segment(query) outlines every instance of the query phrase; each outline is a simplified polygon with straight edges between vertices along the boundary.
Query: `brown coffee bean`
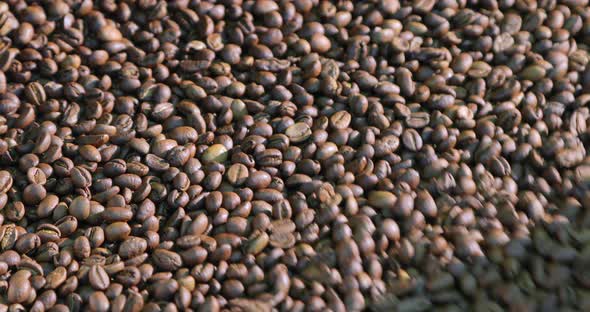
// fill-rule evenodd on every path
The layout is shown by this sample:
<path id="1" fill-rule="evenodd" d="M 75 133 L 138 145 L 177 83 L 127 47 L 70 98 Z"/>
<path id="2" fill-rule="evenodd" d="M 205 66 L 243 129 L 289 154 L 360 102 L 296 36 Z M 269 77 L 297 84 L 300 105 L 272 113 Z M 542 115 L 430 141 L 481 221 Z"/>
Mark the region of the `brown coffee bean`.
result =
<path id="1" fill-rule="evenodd" d="M 121 33 L 114 25 L 110 24 L 106 24 L 99 30 L 97 35 L 100 40 L 107 41 L 116 41 L 121 39 L 122 37 Z"/>
<path id="2" fill-rule="evenodd" d="M 20 253 L 26 254 L 34 250 L 40 246 L 41 244 L 41 240 L 39 236 L 33 233 L 26 233 L 26 234 L 19 236 L 19 237 L 15 244 L 15 249 Z"/>
<path id="3" fill-rule="evenodd" d="M 402 142 L 407 149 L 414 152 L 418 151 L 422 149 L 423 143 L 423 141 L 420 135 L 416 130 L 412 129 L 407 129 L 402 135 Z"/>
<path id="4" fill-rule="evenodd" d="M 104 231 L 106 240 L 111 242 L 124 240 L 124 239 L 128 237 L 131 232 L 131 228 L 130 227 L 127 223 L 123 222 L 115 222 L 110 224 L 106 227 Z"/>
<path id="5" fill-rule="evenodd" d="M 75 166 L 72 170 L 70 174 L 71 176 L 72 182 L 74 186 L 82 188 L 91 186 L 92 182 L 92 177 L 90 172 L 85 168 L 79 166 Z"/>
<path id="6" fill-rule="evenodd" d="M 177 245 L 181 248 L 185 249 L 197 246 L 201 243 L 201 239 L 199 235 L 194 235 L 190 234 L 192 235 L 186 235 L 179 237 L 176 241 L 176 245 Z"/>
<path id="7" fill-rule="evenodd" d="M 204 248 L 199 246 L 194 246 L 189 248 L 188 248 L 179 253 L 182 259 L 183 264 L 191 266 L 192 265 L 196 265 L 204 263 L 208 255 L 208 251 Z"/>
<path id="8" fill-rule="evenodd" d="M 91 311 L 102 312 L 110 311 L 109 310 L 110 305 L 109 300 L 104 293 L 105 292 L 99 291 L 94 291 L 88 298 L 88 306 Z"/>
<path id="9" fill-rule="evenodd" d="M 36 233 L 40 238 L 42 242 L 54 242 L 58 241 L 61 235 L 61 233 L 58 227 L 54 225 L 50 224 L 42 224 L 37 227 L 37 231 Z"/>
<path id="10" fill-rule="evenodd" d="M 435 216 L 437 213 L 437 207 L 435 202 L 431 195 L 427 192 L 425 191 L 421 191 L 417 193 L 416 202 L 416 208 L 420 211 L 426 216 L 431 217 Z"/>
<path id="11" fill-rule="evenodd" d="M 349 127 L 351 120 L 351 114 L 346 111 L 339 111 L 330 116 L 330 126 L 335 129 L 345 129 Z"/>
<path id="12" fill-rule="evenodd" d="M 129 209 L 122 207 L 109 207 L 102 212 L 102 218 L 107 222 L 115 222 L 119 221 L 123 222 L 130 221 L 133 217 L 133 212 Z"/>
<path id="13" fill-rule="evenodd" d="M 128 188 L 135 190 L 141 185 L 142 181 L 140 177 L 138 176 L 139 175 L 126 173 L 127 174 L 122 174 L 118 176 L 113 179 L 114 184 L 118 185 L 119 187 Z"/>
<path id="14" fill-rule="evenodd" d="M 96 162 L 100 162 L 101 160 L 101 155 L 99 151 L 95 146 L 89 145 L 84 145 L 80 147 L 79 151 L 81 156 L 86 160 Z"/>
<path id="15" fill-rule="evenodd" d="M 47 99 L 46 95 L 45 90 L 41 84 L 42 83 L 36 82 L 30 82 L 24 90 L 25 91 L 25 95 L 29 102 L 30 102 L 35 105 L 39 106 L 43 104 Z M 34 31 L 31 26 L 31 33 L 34 33 Z M 25 41 L 28 40 L 22 37 L 20 37 Z M 30 27 L 30 24 L 23 24 L 25 25 L 29 25 Z M 24 27 L 27 28 L 29 27 Z"/>
<path id="16" fill-rule="evenodd" d="M 162 249 L 156 249 L 152 254 L 152 260 L 155 266 L 163 270 L 172 271 L 176 270 L 182 266 L 182 258 L 176 253 L 168 250 Z"/>
<path id="17" fill-rule="evenodd" d="M 44 185 L 45 184 L 47 180 L 46 175 L 42 170 L 36 167 L 32 167 L 27 170 L 27 177 L 28 181 L 32 184 Z"/>
<path id="18" fill-rule="evenodd" d="M 109 287 L 110 283 L 110 278 L 105 270 L 102 266 L 96 264 L 91 266 L 88 272 L 88 279 L 90 284 L 94 289 L 99 290 L 105 290 Z"/>
<path id="19" fill-rule="evenodd" d="M 67 277 L 67 272 L 66 268 L 62 267 L 57 267 L 57 268 L 48 274 L 45 279 L 46 279 L 46 283 L 44 287 L 48 289 L 56 289 L 65 282 L 65 281 Z"/>
<path id="20" fill-rule="evenodd" d="M 46 195 L 46 191 L 44 187 L 42 185 L 38 184 L 29 184 L 23 191 L 23 200 L 25 204 L 32 205 L 39 203 L 42 199 L 44 199 Z"/>
<path id="21" fill-rule="evenodd" d="M 11 188 L 13 183 L 13 179 L 10 173 L 7 171 L 2 170 L 1 172 L 0 170 L 0 193 L 5 193 Z"/>
<path id="22" fill-rule="evenodd" d="M 31 284 L 29 280 L 31 276 L 31 272 L 27 270 L 19 270 L 12 275 L 9 280 L 8 285 L 7 297 L 5 298 L 11 303 L 24 303 L 28 299 L 31 294 Z"/>
<path id="23" fill-rule="evenodd" d="M 249 176 L 248 168 L 245 165 L 241 164 L 235 164 L 228 168 L 226 172 L 226 176 L 229 183 L 235 186 L 239 186 L 245 183 Z"/>
<path id="24" fill-rule="evenodd" d="M 81 221 L 87 219 L 90 213 L 90 201 L 87 197 L 81 196 L 79 196 L 75 198 L 74 199 L 69 206 L 68 209 L 69 214 L 73 216 L 77 219 Z"/>
<path id="25" fill-rule="evenodd" d="M 389 192 L 383 191 L 374 191 L 368 194 L 368 203 L 376 208 L 383 209 L 392 209 L 395 204 L 398 198 L 393 194 Z"/>
<path id="26" fill-rule="evenodd" d="M 13 224 L 8 224 L 0 227 L 0 248 L 3 252 L 4 251 L 12 248 L 16 242 L 18 238 L 19 233 L 18 233 L 15 225 Z"/>
<path id="27" fill-rule="evenodd" d="M 411 128 L 416 129 L 423 128 L 427 126 L 430 122 L 430 117 L 428 113 L 422 112 L 414 112 L 416 113 L 411 113 L 409 117 L 406 120 L 406 125 Z"/>
<path id="28" fill-rule="evenodd" d="M 147 248 L 147 243 L 145 239 L 137 237 L 129 237 L 121 243 L 118 254 L 123 258 L 128 259 L 126 258 L 131 258 L 139 255 L 145 252 Z"/>

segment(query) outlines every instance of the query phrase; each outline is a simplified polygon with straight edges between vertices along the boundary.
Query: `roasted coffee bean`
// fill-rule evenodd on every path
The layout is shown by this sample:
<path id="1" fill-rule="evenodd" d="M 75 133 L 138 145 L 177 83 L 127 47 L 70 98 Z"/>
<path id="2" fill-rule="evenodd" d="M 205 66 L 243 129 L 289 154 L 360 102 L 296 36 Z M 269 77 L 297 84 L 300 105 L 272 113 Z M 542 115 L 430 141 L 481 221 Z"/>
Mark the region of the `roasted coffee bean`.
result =
<path id="1" fill-rule="evenodd" d="M 155 266 L 163 270 L 174 271 L 182 266 L 182 260 L 180 256 L 176 253 L 168 250 L 162 249 L 155 249 L 152 255 L 152 260 Z"/>
<path id="2" fill-rule="evenodd" d="M 40 201 L 44 199 L 47 193 L 46 190 L 43 185 L 37 184 L 29 184 L 23 191 L 23 200 L 25 204 L 32 205 L 39 203 Z"/>
<path id="3" fill-rule="evenodd" d="M 351 120 L 351 114 L 346 111 L 339 111 L 330 116 L 330 126 L 335 129 L 345 129 L 349 127 Z"/>
<path id="4" fill-rule="evenodd" d="M 40 169 L 36 167 L 32 167 L 27 170 L 27 178 L 30 183 L 34 184 L 43 185 L 46 183 L 47 179 L 46 175 L 43 170 Z M 89 183 L 88 186 L 90 185 Z"/>
<path id="5" fill-rule="evenodd" d="M 100 312 L 104 312 L 109 311 L 109 309 L 110 305 L 109 300 L 105 294 L 101 291 L 94 291 L 88 298 L 88 308 L 92 311 Z"/>
<path id="6" fill-rule="evenodd" d="M 13 274 L 10 278 L 8 282 L 8 288 L 6 298 L 9 303 L 24 303 L 31 296 L 32 288 L 29 279 L 31 276 L 31 272 L 27 270 L 19 270 Z"/>
<path id="7" fill-rule="evenodd" d="M 228 168 L 226 172 L 227 181 L 231 184 L 235 186 L 239 186 L 245 183 L 248 178 L 249 174 L 248 169 L 245 165 L 241 164 L 237 163 L 239 164 L 235 164 Z"/>
<path id="8" fill-rule="evenodd" d="M 101 290 L 106 290 L 110 284 L 110 278 L 108 274 L 102 266 L 97 264 L 93 264 L 89 269 L 88 274 L 88 280 L 90 284 L 94 289 Z"/>
<path id="9" fill-rule="evenodd" d="M 368 194 L 368 203 L 376 208 L 383 209 L 392 209 L 397 201 L 397 197 L 393 194 L 389 192 L 383 191 L 374 191 Z"/>
<path id="10" fill-rule="evenodd" d="M 24 89 L 25 95 L 28 101 L 37 106 L 43 105 L 46 100 L 47 100 L 47 96 L 46 95 L 45 90 L 41 84 L 41 83 L 35 81 L 28 84 L 26 88 Z M 34 33 L 34 29 L 32 32 Z"/>
<path id="11" fill-rule="evenodd" d="M 116 222 L 109 224 L 104 230 L 106 240 L 112 242 L 117 241 L 121 241 L 128 237 L 131 232 L 131 229 L 129 225 L 125 222 Z"/>
<path id="12" fill-rule="evenodd" d="M 82 221 L 83 220 L 87 219 L 90 213 L 90 202 L 88 198 L 83 196 L 77 196 L 70 204 L 68 208 L 68 210 L 69 214 L 73 216 L 77 219 Z"/>
<path id="13" fill-rule="evenodd" d="M 422 137 L 420 135 L 416 130 L 412 129 L 407 129 L 402 135 L 402 141 L 405 147 L 409 150 L 413 152 L 418 152 L 416 151 L 422 150 L 421 149 L 423 145 Z"/>
<path id="14" fill-rule="evenodd" d="M 1 171 L 0 172 L 0 193 L 6 193 L 12 186 L 13 182 L 13 178 L 11 174 L 7 171 L 3 170 Z"/>
<path id="15" fill-rule="evenodd" d="M 306 123 L 300 122 L 301 123 L 296 123 L 292 125 L 287 128 L 285 134 L 289 137 L 290 141 L 291 142 L 296 144 L 302 142 L 306 140 L 311 136 L 312 132 L 310 128 Z"/>
<path id="16" fill-rule="evenodd" d="M 56 289 L 65 282 L 65 281 L 67 277 L 67 272 L 66 268 L 62 267 L 58 267 L 53 271 L 48 274 L 45 278 L 46 282 L 44 287 L 48 289 Z"/>
<path id="17" fill-rule="evenodd" d="M 142 238 L 136 237 L 129 237 L 122 242 L 119 248 L 118 254 L 125 259 L 132 258 L 141 254 L 145 252 L 148 246 L 146 240 Z"/>

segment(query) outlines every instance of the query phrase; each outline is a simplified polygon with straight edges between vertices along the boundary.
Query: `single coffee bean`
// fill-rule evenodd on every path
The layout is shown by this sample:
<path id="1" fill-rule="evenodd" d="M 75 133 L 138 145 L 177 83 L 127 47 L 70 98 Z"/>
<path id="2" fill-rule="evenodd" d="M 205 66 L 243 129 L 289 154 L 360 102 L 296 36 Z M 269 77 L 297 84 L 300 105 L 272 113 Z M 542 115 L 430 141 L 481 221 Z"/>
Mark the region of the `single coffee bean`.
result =
<path id="1" fill-rule="evenodd" d="M 393 194 L 389 192 L 383 191 L 372 191 L 368 196 L 368 203 L 376 208 L 383 209 L 392 209 L 396 202 L 398 198 Z"/>
<path id="2" fill-rule="evenodd" d="M 182 266 L 182 258 L 176 253 L 168 250 L 162 249 L 156 249 L 152 255 L 152 260 L 155 266 L 163 270 L 172 271 L 176 270 Z"/>
<path id="3" fill-rule="evenodd" d="M 335 129 L 345 129 L 349 127 L 351 120 L 351 114 L 346 111 L 339 111 L 330 116 L 330 126 Z"/>
<path id="4" fill-rule="evenodd" d="M 147 242 L 145 239 L 137 237 L 129 237 L 123 241 L 120 245 L 118 254 L 124 259 L 131 258 L 135 257 L 145 252 L 147 248 Z"/>
<path id="5" fill-rule="evenodd" d="M 27 270 L 19 270 L 12 275 L 9 280 L 8 285 L 8 289 L 7 293 L 6 298 L 10 303 L 24 303 L 28 299 L 31 294 L 31 284 L 29 280 L 31 276 L 31 272 Z"/>
<path id="6" fill-rule="evenodd" d="M 248 169 L 245 165 L 241 164 L 234 164 L 227 170 L 226 175 L 227 179 L 229 183 L 235 186 L 239 186 L 245 183 L 248 178 L 249 174 Z"/>
<path id="7" fill-rule="evenodd" d="M 414 129 L 407 129 L 402 135 L 402 142 L 407 149 L 411 151 L 416 152 L 422 149 L 423 143 L 422 138 L 418 132 Z"/>
<path id="8" fill-rule="evenodd" d="M 110 278 L 105 270 L 101 265 L 96 264 L 91 266 L 88 272 L 88 279 L 90 284 L 94 289 L 99 290 L 105 290 L 109 287 L 110 283 Z"/>
<path id="9" fill-rule="evenodd" d="M 73 216 L 77 219 L 81 221 L 86 220 L 88 217 L 90 213 L 90 200 L 86 197 L 83 196 L 79 196 L 75 198 L 74 199 L 69 206 L 68 209 L 69 214 Z"/>
<path id="10" fill-rule="evenodd" d="M 44 199 L 46 195 L 46 191 L 43 185 L 37 184 L 29 184 L 23 191 L 23 200 L 25 204 L 32 205 L 39 203 L 42 199 Z"/>
<path id="11" fill-rule="evenodd" d="M 228 157 L 228 153 L 227 149 L 224 145 L 220 144 L 214 144 L 206 149 L 201 158 L 202 162 L 215 162 L 222 163 L 226 161 Z"/>
<path id="12" fill-rule="evenodd" d="M 126 222 L 115 222 L 110 224 L 106 227 L 104 231 L 106 240 L 111 242 L 124 240 L 124 239 L 128 237 L 131 232 L 131 228 L 130 227 Z"/>
<path id="13" fill-rule="evenodd" d="M 84 145 L 80 147 L 79 151 L 81 156 L 86 160 L 96 162 L 100 162 L 101 160 L 101 155 L 97 148 L 95 146 L 89 145 Z"/>
<path id="14" fill-rule="evenodd" d="M 108 299 L 104 292 L 100 291 L 95 291 L 89 296 L 88 301 L 88 306 L 91 311 L 102 312 L 110 311 L 109 310 L 110 304 Z"/>
<path id="15" fill-rule="evenodd" d="M 7 171 L 3 170 L 0 170 L 0 193 L 5 193 L 12 187 L 13 181 L 12 175 Z"/>
<path id="16" fill-rule="evenodd" d="M 47 275 L 45 279 L 46 279 L 46 283 L 44 287 L 48 289 L 56 289 L 65 282 L 65 281 L 67 277 L 67 272 L 66 268 L 62 267 L 58 267 Z"/>
<path id="17" fill-rule="evenodd" d="M 25 91 L 25 95 L 28 100 L 28 101 L 37 106 L 43 105 L 46 100 L 47 100 L 47 96 L 46 95 L 45 90 L 41 84 L 42 83 L 36 82 L 30 82 L 24 90 Z"/>
<path id="18" fill-rule="evenodd" d="M 300 122 L 302 123 L 296 123 L 287 128 L 285 133 L 289 138 L 290 142 L 295 143 L 300 143 L 306 140 L 311 136 L 312 132 L 310 128 L 307 124 Z"/>
<path id="19" fill-rule="evenodd" d="M 32 167 L 27 170 L 27 178 L 30 183 L 34 184 L 43 185 L 46 183 L 47 179 L 46 174 L 40 169 L 36 167 Z"/>

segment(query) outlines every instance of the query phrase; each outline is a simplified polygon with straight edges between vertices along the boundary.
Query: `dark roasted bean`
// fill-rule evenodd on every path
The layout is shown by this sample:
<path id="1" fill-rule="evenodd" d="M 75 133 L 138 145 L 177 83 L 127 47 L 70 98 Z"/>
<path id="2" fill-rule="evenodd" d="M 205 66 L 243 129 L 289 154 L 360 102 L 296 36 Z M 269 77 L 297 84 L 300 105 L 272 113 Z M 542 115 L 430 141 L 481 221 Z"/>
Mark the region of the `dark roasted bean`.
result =
<path id="1" fill-rule="evenodd" d="M 88 273 L 88 279 L 91 286 L 95 289 L 99 290 L 103 290 L 107 289 L 110 283 L 110 278 L 108 274 L 102 266 L 95 264 L 90 267 Z"/>

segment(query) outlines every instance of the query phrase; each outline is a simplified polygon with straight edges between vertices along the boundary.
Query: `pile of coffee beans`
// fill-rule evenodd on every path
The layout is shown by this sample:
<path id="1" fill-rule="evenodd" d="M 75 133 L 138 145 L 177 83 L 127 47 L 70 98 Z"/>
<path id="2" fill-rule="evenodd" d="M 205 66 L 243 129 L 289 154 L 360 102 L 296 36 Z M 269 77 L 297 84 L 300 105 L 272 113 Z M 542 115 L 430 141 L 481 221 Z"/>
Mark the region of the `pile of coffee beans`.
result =
<path id="1" fill-rule="evenodd" d="M 216 0 L 3 0 L 0 7 L 0 311 L 215 311 L 398 311 L 590 311 L 590 128 L 590 9 L 589 0 Z"/>

